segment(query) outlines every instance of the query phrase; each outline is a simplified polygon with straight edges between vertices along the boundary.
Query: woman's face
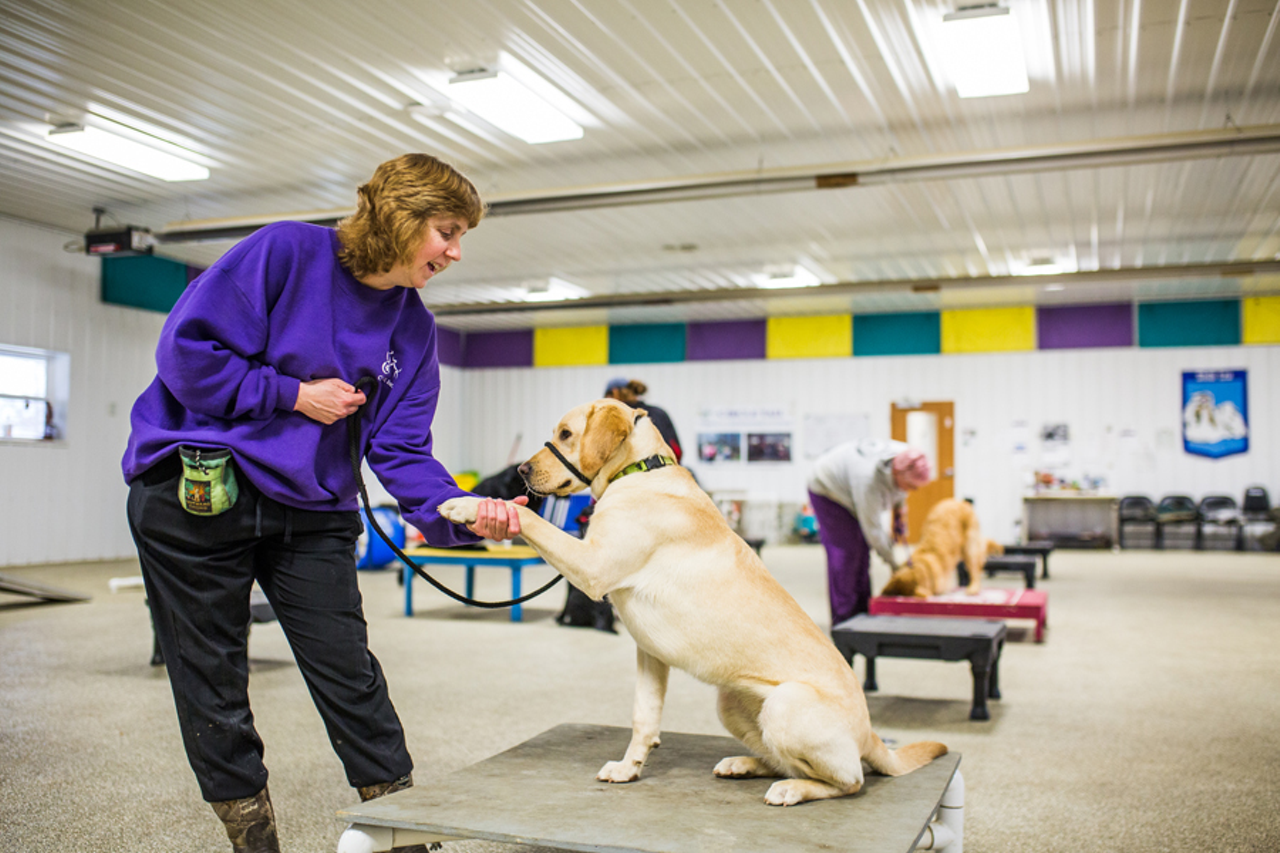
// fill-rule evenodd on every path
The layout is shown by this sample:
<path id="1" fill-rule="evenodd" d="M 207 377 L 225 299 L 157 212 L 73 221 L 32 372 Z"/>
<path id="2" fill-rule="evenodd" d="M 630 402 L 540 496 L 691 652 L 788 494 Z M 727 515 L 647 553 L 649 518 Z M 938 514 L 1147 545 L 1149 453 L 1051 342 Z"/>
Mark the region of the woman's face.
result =
<path id="1" fill-rule="evenodd" d="M 444 271 L 450 264 L 461 260 L 460 239 L 468 230 L 466 221 L 456 216 L 445 215 L 430 218 L 425 226 L 420 247 L 409 264 L 398 264 L 388 273 L 396 286 L 408 287 L 421 290 L 428 280 Z"/>

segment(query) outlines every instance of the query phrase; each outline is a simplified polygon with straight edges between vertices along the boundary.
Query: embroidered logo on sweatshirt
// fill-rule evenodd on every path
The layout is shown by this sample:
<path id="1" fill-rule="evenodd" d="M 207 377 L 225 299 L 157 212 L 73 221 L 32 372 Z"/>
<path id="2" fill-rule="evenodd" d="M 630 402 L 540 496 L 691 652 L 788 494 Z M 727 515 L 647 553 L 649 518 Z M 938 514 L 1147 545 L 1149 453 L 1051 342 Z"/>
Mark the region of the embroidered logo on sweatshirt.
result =
<path id="1" fill-rule="evenodd" d="M 382 366 L 382 371 L 383 375 L 379 377 L 379 381 L 383 382 L 389 387 L 394 387 L 394 380 L 397 379 L 401 371 L 394 356 L 394 351 L 388 351 L 386 358 Z"/>

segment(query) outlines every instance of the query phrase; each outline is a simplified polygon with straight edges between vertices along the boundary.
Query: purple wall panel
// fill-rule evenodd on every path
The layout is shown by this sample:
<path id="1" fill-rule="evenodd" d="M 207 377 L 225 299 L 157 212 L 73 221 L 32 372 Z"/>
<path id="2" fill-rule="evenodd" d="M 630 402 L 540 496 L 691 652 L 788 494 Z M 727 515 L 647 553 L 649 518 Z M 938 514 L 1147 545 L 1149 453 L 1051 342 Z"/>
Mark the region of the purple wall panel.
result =
<path id="1" fill-rule="evenodd" d="M 461 365 L 466 368 L 521 367 L 531 367 L 533 363 L 533 329 L 501 332 L 467 333 Z"/>
<path id="2" fill-rule="evenodd" d="M 1128 303 L 1098 305 L 1043 307 L 1037 309 L 1038 349 L 1110 347 L 1133 346 L 1133 306 Z"/>
<path id="3" fill-rule="evenodd" d="M 437 326 L 437 347 L 439 363 L 444 366 L 459 367 L 463 366 L 463 335 L 457 331 Z"/>
<path id="4" fill-rule="evenodd" d="M 687 330 L 686 360 L 764 359 L 766 354 L 766 320 L 761 320 L 703 323 L 688 323 Z"/>

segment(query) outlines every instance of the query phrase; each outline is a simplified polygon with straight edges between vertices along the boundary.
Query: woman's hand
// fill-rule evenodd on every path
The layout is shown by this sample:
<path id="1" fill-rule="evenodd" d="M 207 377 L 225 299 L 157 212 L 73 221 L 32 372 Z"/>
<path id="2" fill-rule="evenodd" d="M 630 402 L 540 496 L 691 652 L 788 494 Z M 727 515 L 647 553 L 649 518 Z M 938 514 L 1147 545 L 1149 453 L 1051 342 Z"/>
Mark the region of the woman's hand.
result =
<path id="1" fill-rule="evenodd" d="M 329 425 L 356 412 L 366 401 L 366 395 L 341 379 L 332 378 L 303 382 L 299 387 L 298 396 L 294 409 L 311 419 L 326 425 Z"/>
<path id="2" fill-rule="evenodd" d="M 521 529 L 517 506 L 527 505 L 529 499 L 525 496 L 519 496 L 510 502 L 489 498 L 481 499 L 477 509 L 477 517 L 474 523 L 467 526 L 469 530 L 483 537 L 497 541 L 507 540 L 519 535 Z"/>

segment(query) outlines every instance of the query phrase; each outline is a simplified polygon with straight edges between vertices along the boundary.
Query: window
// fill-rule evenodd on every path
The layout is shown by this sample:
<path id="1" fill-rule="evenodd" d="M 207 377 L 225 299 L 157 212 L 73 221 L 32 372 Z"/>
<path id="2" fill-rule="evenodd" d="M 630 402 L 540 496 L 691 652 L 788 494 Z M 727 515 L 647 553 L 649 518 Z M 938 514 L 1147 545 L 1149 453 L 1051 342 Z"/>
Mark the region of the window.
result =
<path id="1" fill-rule="evenodd" d="M 64 353 L 0 345 L 0 441 L 38 441 L 64 438 L 69 368 L 69 356 Z"/>

